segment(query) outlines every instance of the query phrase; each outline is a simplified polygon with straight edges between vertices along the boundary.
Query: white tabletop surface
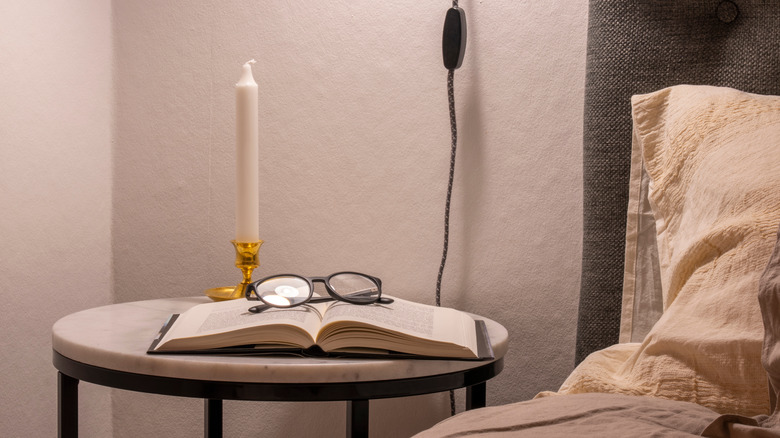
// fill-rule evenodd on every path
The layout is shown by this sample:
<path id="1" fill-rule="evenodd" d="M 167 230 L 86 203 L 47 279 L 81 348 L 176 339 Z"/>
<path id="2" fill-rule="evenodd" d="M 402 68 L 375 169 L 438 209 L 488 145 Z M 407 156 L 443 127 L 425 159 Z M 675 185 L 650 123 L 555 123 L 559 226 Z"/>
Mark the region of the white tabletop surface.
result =
<path id="1" fill-rule="evenodd" d="M 52 329 L 52 345 L 54 350 L 72 360 L 100 367 L 126 372 L 166 377 L 234 382 L 303 383 L 352 382 L 413 378 L 466 370 L 485 364 L 486 362 L 447 360 L 311 358 L 287 357 L 239 357 L 204 355 L 150 355 L 145 352 L 170 314 L 183 312 L 195 305 L 211 301 L 208 297 L 163 298 L 162 299 L 116 304 L 86 310 L 69 315 L 56 322 Z M 502 325 L 486 318 L 474 316 L 485 321 L 496 360 L 504 356 L 508 347 L 508 333 Z"/>

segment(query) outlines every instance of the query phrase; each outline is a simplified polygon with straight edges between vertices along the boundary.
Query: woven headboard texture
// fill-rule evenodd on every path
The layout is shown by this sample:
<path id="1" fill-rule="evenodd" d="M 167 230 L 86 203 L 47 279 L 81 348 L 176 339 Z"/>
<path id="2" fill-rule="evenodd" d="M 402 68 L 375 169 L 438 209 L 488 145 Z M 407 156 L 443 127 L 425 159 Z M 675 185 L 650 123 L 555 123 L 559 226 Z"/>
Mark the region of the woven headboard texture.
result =
<path id="1" fill-rule="evenodd" d="M 678 84 L 692 84 L 726 86 L 753 93 L 780 95 L 780 0 L 590 0 L 584 122 L 583 166 L 584 202 L 582 273 L 575 358 L 578 364 L 590 353 L 618 342 L 621 309 L 628 186 L 630 168 L 631 134 L 630 97 Z"/>

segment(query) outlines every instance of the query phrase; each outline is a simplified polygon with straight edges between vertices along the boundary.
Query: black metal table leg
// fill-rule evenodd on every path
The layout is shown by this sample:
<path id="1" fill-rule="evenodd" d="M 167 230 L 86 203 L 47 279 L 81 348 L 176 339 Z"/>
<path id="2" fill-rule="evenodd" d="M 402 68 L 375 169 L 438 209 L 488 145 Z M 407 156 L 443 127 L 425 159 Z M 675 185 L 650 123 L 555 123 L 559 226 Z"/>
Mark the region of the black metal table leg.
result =
<path id="1" fill-rule="evenodd" d="M 222 438 L 223 434 L 223 407 L 222 400 L 218 399 L 204 399 L 204 436 L 207 438 Z"/>
<path id="2" fill-rule="evenodd" d="M 486 406 L 486 382 L 483 382 L 467 387 L 466 400 L 466 410 L 469 410 L 477 408 L 481 408 Z"/>
<path id="3" fill-rule="evenodd" d="M 78 387 L 79 381 L 58 371 L 58 438 L 78 438 Z"/>
<path id="4" fill-rule="evenodd" d="M 349 438 L 367 438 L 369 431 L 369 400 L 349 400 L 347 403 L 347 431 L 346 436 Z"/>

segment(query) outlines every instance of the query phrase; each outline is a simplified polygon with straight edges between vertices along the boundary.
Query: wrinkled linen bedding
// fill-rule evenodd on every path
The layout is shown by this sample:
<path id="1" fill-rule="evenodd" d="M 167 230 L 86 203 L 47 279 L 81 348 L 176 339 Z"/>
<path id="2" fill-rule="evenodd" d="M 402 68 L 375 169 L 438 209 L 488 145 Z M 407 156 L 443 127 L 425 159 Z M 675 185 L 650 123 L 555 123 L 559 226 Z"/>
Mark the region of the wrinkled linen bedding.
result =
<path id="1" fill-rule="evenodd" d="M 722 87 L 680 85 L 631 98 L 634 130 L 634 165 L 644 167 L 649 178 L 648 195 L 655 221 L 664 312 L 641 343 L 620 344 L 592 353 L 570 375 L 557 392 L 568 394 L 589 392 L 646 395 L 697 403 L 720 413 L 753 416 L 770 412 L 766 372 L 761 365 L 762 318 L 757 299 L 761 271 L 767 266 L 780 216 L 780 96 L 762 96 Z"/>
<path id="2" fill-rule="evenodd" d="M 698 404 L 649 396 L 635 396 L 619 394 L 585 393 L 584 394 L 554 395 L 523 402 L 468 411 L 440 422 L 432 428 L 417 435 L 418 438 L 441 437 L 459 437 L 475 435 L 482 437 L 634 437 L 660 436 L 671 437 L 700 436 L 715 438 L 780 438 L 780 406 L 776 406 L 771 414 L 749 417 L 729 414 L 721 415 Z M 760 280 L 758 295 L 765 331 L 761 359 L 775 400 L 780 399 L 780 316 L 777 311 L 780 306 L 780 227 L 777 232 L 775 247 Z"/>
<path id="3" fill-rule="evenodd" d="M 587 436 L 610 437 L 654 436 L 677 437 L 698 436 L 707 426 L 718 418 L 717 413 L 694 403 L 673 401 L 654 397 L 591 393 L 547 397 L 512 404 L 469 411 L 443 421 L 432 428 L 417 435 L 416 438 L 443 437 L 461 437 L 475 435 L 486 438 L 491 437 L 567 437 Z"/>
<path id="4" fill-rule="evenodd" d="M 529 401 L 469 411 L 443 421 L 417 437 L 458 437 L 476 435 L 483 437 L 589 437 L 704 436 L 715 438 L 780 438 L 780 407 L 769 402 L 780 399 L 780 186 L 780 96 L 759 96 L 724 88 L 700 86 L 677 86 L 633 98 L 635 134 L 651 184 L 649 194 L 656 222 L 665 312 L 641 343 L 623 343 L 593 353 L 578 366 L 556 394 Z"/>

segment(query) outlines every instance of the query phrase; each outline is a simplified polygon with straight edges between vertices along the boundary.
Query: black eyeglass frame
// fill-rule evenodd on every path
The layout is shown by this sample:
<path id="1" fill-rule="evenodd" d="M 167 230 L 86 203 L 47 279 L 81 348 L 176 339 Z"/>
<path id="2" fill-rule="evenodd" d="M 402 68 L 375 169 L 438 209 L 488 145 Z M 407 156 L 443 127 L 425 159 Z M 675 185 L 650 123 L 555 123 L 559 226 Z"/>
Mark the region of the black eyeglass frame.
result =
<path id="1" fill-rule="evenodd" d="M 382 298 L 382 284 L 381 279 L 367 274 L 351 271 L 340 271 L 325 277 L 307 277 L 295 274 L 279 274 L 270 276 L 248 284 L 245 290 L 245 296 L 247 300 L 261 301 L 263 304 L 250 308 L 249 311 L 255 313 L 259 313 L 270 307 L 283 309 L 295 307 L 302 305 L 330 301 L 340 301 L 358 305 L 365 305 L 378 303 L 389 304 L 394 301 L 390 298 Z M 257 293 L 257 286 L 262 283 L 273 279 L 283 277 L 292 277 L 303 280 L 309 285 L 309 293 L 307 297 L 299 302 L 288 305 L 279 305 L 270 303 L 262 300 Z M 377 293 L 375 299 L 371 300 L 351 300 L 347 297 L 338 294 L 330 283 L 332 278 L 341 275 L 348 275 L 362 276 L 370 280 L 377 286 Z M 314 287 L 314 282 L 319 282 L 324 284 L 329 297 L 313 297 Z"/>

